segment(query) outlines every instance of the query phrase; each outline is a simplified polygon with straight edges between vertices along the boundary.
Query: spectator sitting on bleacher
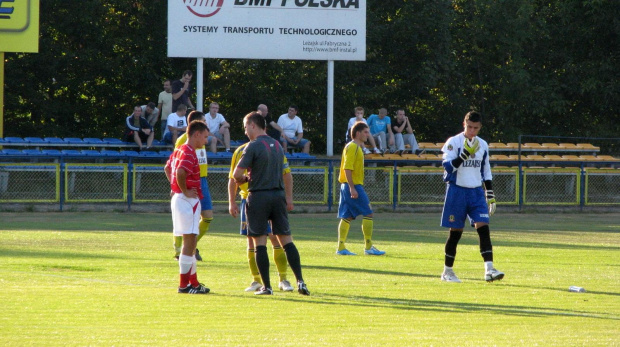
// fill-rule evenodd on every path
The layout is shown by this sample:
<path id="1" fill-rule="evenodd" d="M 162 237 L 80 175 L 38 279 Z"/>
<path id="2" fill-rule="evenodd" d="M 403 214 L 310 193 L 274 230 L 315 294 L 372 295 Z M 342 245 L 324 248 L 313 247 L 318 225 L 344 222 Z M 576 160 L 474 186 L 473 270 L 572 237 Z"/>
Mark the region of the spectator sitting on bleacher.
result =
<path id="1" fill-rule="evenodd" d="M 280 116 L 277 123 L 282 129 L 280 141 L 285 152 L 287 151 L 287 147 L 290 146 L 294 148 L 301 149 L 303 153 L 309 153 L 310 141 L 303 138 L 303 128 L 301 119 L 297 116 L 298 110 L 298 106 L 292 105 L 288 107 L 288 112 Z"/>
<path id="2" fill-rule="evenodd" d="M 219 108 L 219 104 L 215 102 L 212 102 L 209 107 L 209 114 L 206 115 L 206 122 L 210 131 L 210 135 L 208 140 L 208 144 L 212 153 L 217 153 L 217 146 L 218 142 L 224 144 L 226 152 L 230 152 L 230 133 L 229 131 L 230 125 L 225 119 L 222 114 L 218 113 Z"/>
<path id="3" fill-rule="evenodd" d="M 172 144 L 176 143 L 177 138 L 185 132 L 187 127 L 187 122 L 185 117 L 187 109 L 187 105 L 181 104 L 177 107 L 177 111 L 170 114 L 167 119 L 167 126 L 166 131 L 163 137 L 163 141 L 168 144 Z"/>
<path id="4" fill-rule="evenodd" d="M 146 149 L 150 150 L 154 137 L 154 133 L 153 128 L 144 117 L 141 116 L 142 110 L 140 106 L 135 106 L 132 114 L 126 118 L 126 130 L 125 137 L 124 141 L 129 142 L 133 141 L 141 148 L 139 149 L 144 149 L 144 143 L 146 140 Z"/>
<path id="5" fill-rule="evenodd" d="M 352 140 L 351 135 L 351 129 L 355 123 L 360 122 L 367 124 L 366 120 L 364 117 L 364 108 L 357 106 L 354 110 L 355 117 L 350 118 L 348 125 L 346 136 L 346 141 L 347 143 Z M 369 136 L 366 142 L 373 147 L 374 154 L 383 154 L 377 147 L 373 137 Z M 370 150 L 364 146 L 363 148 L 364 154 L 371 154 Z"/>
<path id="6" fill-rule="evenodd" d="M 405 151 L 405 143 L 410 144 L 410 150 L 412 154 L 416 154 L 419 147 L 412 128 L 410 121 L 408 117 L 406 117 L 404 109 L 401 108 L 397 110 L 395 119 L 392 128 L 394 133 L 396 146 L 399 153 L 401 156 Z"/>
<path id="7" fill-rule="evenodd" d="M 388 112 L 386 108 L 380 108 L 378 116 L 377 114 L 373 114 L 367 119 L 367 123 L 370 129 L 370 133 L 378 144 L 380 149 L 384 152 L 389 148 L 391 153 L 395 152 L 395 147 L 394 138 L 391 126 L 391 122 L 390 117 L 386 117 Z"/>
<path id="8" fill-rule="evenodd" d="M 141 116 L 145 118 L 152 127 L 154 127 L 159 118 L 160 112 L 160 111 L 153 102 L 149 102 L 147 105 L 142 105 L 141 108 L 141 112 L 142 110 Z"/>

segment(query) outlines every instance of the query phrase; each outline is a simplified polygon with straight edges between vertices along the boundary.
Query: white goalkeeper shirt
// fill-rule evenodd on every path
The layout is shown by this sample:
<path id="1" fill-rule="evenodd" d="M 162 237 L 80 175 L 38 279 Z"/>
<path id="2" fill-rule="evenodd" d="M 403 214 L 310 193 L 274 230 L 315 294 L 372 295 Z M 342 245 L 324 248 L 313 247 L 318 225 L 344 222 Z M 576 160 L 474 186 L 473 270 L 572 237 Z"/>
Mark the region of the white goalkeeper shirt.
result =
<path id="1" fill-rule="evenodd" d="M 489 159 L 489 150 L 487 142 L 477 136 L 480 145 L 478 150 L 465 161 L 457 168 L 452 166 L 452 160 L 456 159 L 462 151 L 465 138 L 464 133 L 461 133 L 448 139 L 442 149 L 443 155 L 444 181 L 461 187 L 470 188 L 476 188 L 482 186 L 483 181 L 492 180 L 492 176 Z"/>

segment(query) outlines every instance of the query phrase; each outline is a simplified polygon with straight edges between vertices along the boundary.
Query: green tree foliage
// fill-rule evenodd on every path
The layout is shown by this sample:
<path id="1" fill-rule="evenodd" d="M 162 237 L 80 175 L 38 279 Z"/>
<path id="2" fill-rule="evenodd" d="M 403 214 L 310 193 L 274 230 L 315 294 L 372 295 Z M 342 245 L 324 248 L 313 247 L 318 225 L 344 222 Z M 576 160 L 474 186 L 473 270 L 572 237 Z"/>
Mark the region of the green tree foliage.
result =
<path id="1" fill-rule="evenodd" d="M 620 130 L 620 2 L 599 0 L 509 1 L 487 0 L 388 0 L 367 2 L 367 60 L 363 62 L 335 62 L 334 137 L 337 151 L 344 140 L 344 131 L 355 106 L 365 106 L 368 116 L 382 106 L 392 111 L 402 106 L 412 118 L 419 141 L 441 142 L 461 129 L 460 121 L 468 109 L 478 109 L 486 115 L 484 137 L 492 141 L 516 141 L 518 134 L 581 136 L 616 136 Z M 155 102 L 164 78 L 178 79 L 184 69 L 195 70 L 195 59 L 170 59 L 166 57 L 167 2 L 160 0 L 134 0 L 76 1 L 46 0 L 41 2 L 41 26 L 40 54 L 6 54 L 5 117 L 5 136 L 78 136 L 121 137 L 124 117 L 131 113 L 133 105 Z M 266 103 L 275 119 L 292 104 L 297 104 L 314 152 L 324 152 L 326 144 L 326 61 L 294 61 L 206 59 L 204 81 L 205 109 L 210 101 L 219 101 L 221 110 L 232 125 L 233 138 L 242 138 L 241 118 L 260 103 Z"/>

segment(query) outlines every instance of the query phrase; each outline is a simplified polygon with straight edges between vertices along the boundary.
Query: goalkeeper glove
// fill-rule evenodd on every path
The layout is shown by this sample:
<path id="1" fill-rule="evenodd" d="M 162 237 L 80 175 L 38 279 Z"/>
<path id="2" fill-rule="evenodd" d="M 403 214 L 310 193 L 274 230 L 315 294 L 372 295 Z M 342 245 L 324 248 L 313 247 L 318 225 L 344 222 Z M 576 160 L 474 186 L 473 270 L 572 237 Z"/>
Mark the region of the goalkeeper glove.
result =
<path id="1" fill-rule="evenodd" d="M 496 207 L 496 202 L 495 195 L 493 191 L 494 190 L 487 190 L 486 193 L 486 197 L 488 205 L 489 211 L 489 215 L 491 216 L 495 213 Z"/>
<path id="2" fill-rule="evenodd" d="M 474 137 L 471 141 L 471 142 L 466 138 L 463 145 L 463 148 L 459 156 L 464 161 L 465 161 L 473 154 L 478 150 L 479 146 L 479 141 L 477 137 Z"/>

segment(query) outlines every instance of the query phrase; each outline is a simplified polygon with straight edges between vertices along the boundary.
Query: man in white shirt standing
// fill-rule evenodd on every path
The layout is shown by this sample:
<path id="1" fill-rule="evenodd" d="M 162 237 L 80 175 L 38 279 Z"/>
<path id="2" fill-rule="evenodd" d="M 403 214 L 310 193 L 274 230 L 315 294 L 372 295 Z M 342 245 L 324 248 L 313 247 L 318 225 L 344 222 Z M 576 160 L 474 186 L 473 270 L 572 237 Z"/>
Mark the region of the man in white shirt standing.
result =
<path id="1" fill-rule="evenodd" d="M 282 129 L 280 141 L 285 152 L 287 151 L 287 147 L 291 146 L 295 148 L 301 149 L 303 153 L 309 153 L 310 141 L 303 138 L 303 128 L 301 119 L 297 116 L 298 110 L 298 106 L 292 105 L 288 107 L 288 112 L 280 116 L 277 123 Z"/>
<path id="2" fill-rule="evenodd" d="M 209 114 L 206 115 L 206 122 L 210 131 L 210 135 L 208 140 L 208 144 L 212 153 L 217 153 L 217 146 L 218 142 L 224 144 L 226 152 L 230 152 L 230 130 L 229 132 L 230 125 L 225 119 L 222 114 L 218 113 L 219 108 L 219 104 L 215 102 L 212 102 L 209 107 Z"/>
<path id="3" fill-rule="evenodd" d="M 168 115 L 172 113 L 172 100 L 173 102 L 172 95 L 171 82 L 168 78 L 163 84 L 164 91 L 160 92 L 158 99 L 158 103 L 157 107 L 160 111 L 161 115 L 161 127 L 160 125 L 162 137 L 166 130 L 167 125 L 166 124 Z"/>

